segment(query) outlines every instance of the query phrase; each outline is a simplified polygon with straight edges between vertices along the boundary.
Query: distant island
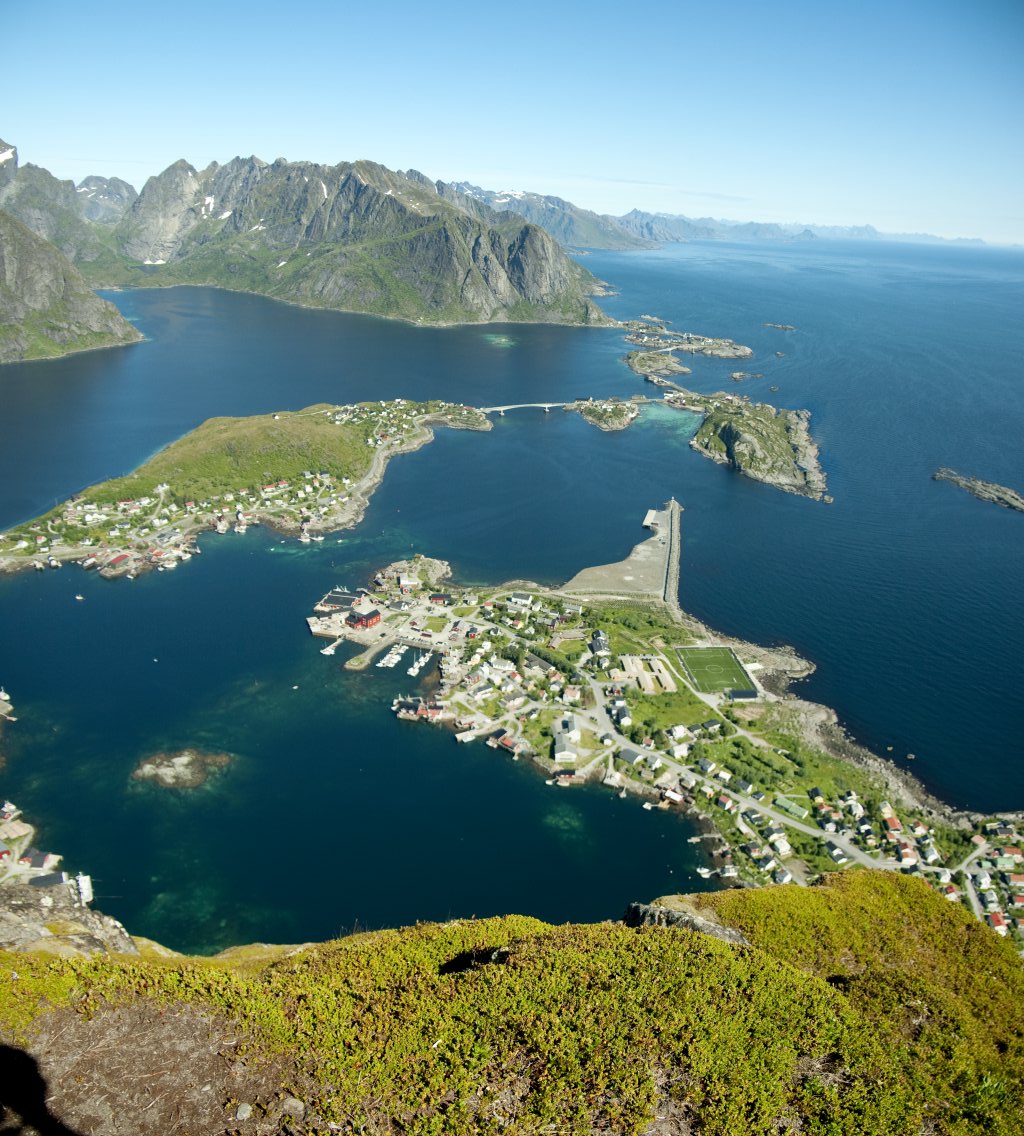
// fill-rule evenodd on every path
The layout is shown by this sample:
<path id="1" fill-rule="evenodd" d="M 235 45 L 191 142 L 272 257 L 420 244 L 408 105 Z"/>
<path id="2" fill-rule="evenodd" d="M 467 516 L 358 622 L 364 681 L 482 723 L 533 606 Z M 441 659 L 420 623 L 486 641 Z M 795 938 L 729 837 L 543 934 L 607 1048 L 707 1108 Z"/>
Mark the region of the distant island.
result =
<path id="1" fill-rule="evenodd" d="M 975 238 L 944 238 L 929 234 L 881 232 L 871 225 L 822 225 L 811 223 L 739 221 L 708 217 L 693 218 L 683 215 L 634 209 L 621 216 L 599 215 L 558 197 L 522 190 L 493 191 L 465 182 L 449 184 L 437 183 L 440 193 L 493 210 L 517 214 L 544 228 L 566 248 L 618 249 L 651 248 L 662 244 L 694 241 L 750 241 L 776 243 L 813 242 L 820 239 L 864 242 L 887 241 L 921 244 L 984 246 L 985 241 Z"/>
<path id="2" fill-rule="evenodd" d="M 1024 511 L 1024 497 L 1014 490 L 996 483 L 962 475 L 950 469 L 942 467 L 933 474 L 933 480 L 945 480 L 963 489 L 979 499 L 991 502 L 1006 508 L 1018 511 Z"/>

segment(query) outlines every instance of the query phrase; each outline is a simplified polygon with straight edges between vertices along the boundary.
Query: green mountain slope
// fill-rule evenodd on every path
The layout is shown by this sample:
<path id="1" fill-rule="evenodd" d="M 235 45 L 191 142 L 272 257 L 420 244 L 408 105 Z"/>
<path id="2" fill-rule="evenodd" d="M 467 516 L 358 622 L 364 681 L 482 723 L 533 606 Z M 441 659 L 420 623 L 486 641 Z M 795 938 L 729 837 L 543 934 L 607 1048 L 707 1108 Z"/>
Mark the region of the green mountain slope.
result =
<path id="1" fill-rule="evenodd" d="M 744 1133 L 1011 1135 L 1024 1111 L 1024 972 L 1011 946 L 914 879 L 869 872 L 834 876 L 816 890 L 793 887 L 693 896 L 702 912 L 739 927 L 753 946 L 735 946 L 685 928 L 549 925 L 515 916 L 374 933 L 306 948 L 243 948 L 207 961 L 145 951 L 148 961 L 0 956 L 0 973 L 18 971 L 0 1011 L 5 1033 L 40 1057 L 55 1112 L 73 1126 L 91 1115 L 93 1134 L 119 1130 L 99 1120 L 80 1084 L 100 1084 L 119 1118 L 138 1101 L 137 1133 L 166 1131 L 173 1118 L 194 1131 L 424 1133 Z M 152 1099 L 170 1053 L 178 1054 L 165 1100 Z"/>
<path id="2" fill-rule="evenodd" d="M 113 305 L 92 293 L 82 277 L 57 248 L 42 239 L 4 211 L 0 209 L 0 363 L 56 356 L 71 352 L 134 342 L 142 338 L 136 329 L 124 319 Z"/>
<path id="3" fill-rule="evenodd" d="M 423 175 L 396 173 L 369 161 L 329 166 L 280 160 L 270 165 L 250 157 L 199 171 L 181 161 L 148 182 L 118 226 L 115 236 L 124 255 L 148 267 L 145 283 L 205 283 L 258 292 L 306 304 L 369 312 L 428 322 L 528 320 L 576 323 L 607 322 L 587 296 L 596 287 L 592 276 L 568 259 L 548 234 L 513 217 L 491 225 L 443 200 Z"/>

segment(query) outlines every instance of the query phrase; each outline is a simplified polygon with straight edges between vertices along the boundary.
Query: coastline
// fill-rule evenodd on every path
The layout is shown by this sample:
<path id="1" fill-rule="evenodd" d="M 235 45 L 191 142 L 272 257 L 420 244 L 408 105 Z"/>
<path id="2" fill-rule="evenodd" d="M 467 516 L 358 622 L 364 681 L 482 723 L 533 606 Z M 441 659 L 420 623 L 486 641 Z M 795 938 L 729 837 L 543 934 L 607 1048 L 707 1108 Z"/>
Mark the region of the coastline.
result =
<path id="1" fill-rule="evenodd" d="M 523 580 L 474 587 L 449 581 L 439 614 L 413 581 L 402 587 L 403 604 L 395 601 L 393 565 L 379 571 L 365 602 L 371 604 L 372 634 L 338 615 L 331 630 L 307 621 L 314 635 L 339 638 L 323 654 L 331 654 L 343 638 L 362 644 L 361 666 L 380 653 L 385 668 L 406 649 L 440 657 L 439 681 L 431 677 L 415 696 L 398 696 L 390 708 L 401 720 L 450 728 L 459 742 L 483 740 L 498 753 L 535 764 L 548 785 L 564 787 L 594 782 L 643 802 L 643 808 L 686 812 L 717 840 L 718 867 L 700 872 L 742 886 L 803 885 L 846 866 L 919 874 L 948 899 L 963 902 L 979 919 L 993 908 L 984 870 L 1004 869 L 1024 811 L 977 812 L 955 808 L 935 796 L 919 779 L 849 737 L 833 708 L 800 698 L 790 686 L 816 669 L 790 646 L 767 647 L 718 633 L 657 591 L 671 581 L 678 530 L 672 501 L 664 511 L 650 510 L 644 522 L 655 534 L 638 544 L 624 561 L 582 570 L 563 586 L 550 587 Z M 711 677 L 727 653 L 751 689 Z"/>
<path id="2" fill-rule="evenodd" d="M 309 540 L 308 532 L 319 534 L 348 530 L 360 523 L 374 493 L 383 481 L 390 460 L 396 456 L 417 451 L 434 440 L 434 427 L 490 431 L 494 424 L 485 416 L 472 423 L 448 420 L 443 413 L 431 411 L 417 417 L 414 430 L 386 447 L 375 448 L 368 468 L 359 479 L 348 486 L 345 499 L 334 504 L 321 516 L 298 522 L 283 518 L 259 502 L 249 507 L 248 515 L 252 523 L 258 523 L 286 536 L 299 536 L 300 540 Z M 157 563 L 137 543 L 102 548 L 108 564 L 98 570 L 106 577 L 137 576 L 141 573 L 164 568 L 166 562 Z M 226 534 L 227 528 L 205 513 L 193 512 L 176 518 L 176 548 L 197 550 L 198 536 L 211 532 Z M 45 558 L 50 568 L 58 568 L 68 563 L 86 566 L 86 562 L 94 558 L 92 547 L 58 547 L 46 551 Z M 32 568 L 44 568 L 43 552 L 31 555 L 0 554 L 0 574 L 12 574 Z M 111 561 L 121 561 L 116 567 L 111 567 Z"/>
<path id="3" fill-rule="evenodd" d="M 397 315 L 391 315 L 323 304 L 306 303 L 273 295 L 267 292 L 241 288 L 231 288 L 224 284 L 179 281 L 172 283 L 144 283 L 116 284 L 88 283 L 94 292 L 127 292 L 151 289 L 169 290 L 176 288 L 207 288 L 244 295 L 258 296 L 276 303 L 313 311 L 332 311 L 340 314 L 364 316 L 369 318 L 399 322 L 418 328 L 482 327 L 508 325 L 537 326 L 560 326 L 568 328 L 594 328 L 606 330 L 622 326 L 622 322 L 609 316 L 595 304 L 595 308 L 607 322 L 592 321 L 568 322 L 561 320 L 495 318 L 486 320 L 436 321 Z M 598 297 L 617 294 L 597 288 L 583 293 L 585 297 Z M 598 281 L 605 288 L 609 287 L 604 281 Z"/>

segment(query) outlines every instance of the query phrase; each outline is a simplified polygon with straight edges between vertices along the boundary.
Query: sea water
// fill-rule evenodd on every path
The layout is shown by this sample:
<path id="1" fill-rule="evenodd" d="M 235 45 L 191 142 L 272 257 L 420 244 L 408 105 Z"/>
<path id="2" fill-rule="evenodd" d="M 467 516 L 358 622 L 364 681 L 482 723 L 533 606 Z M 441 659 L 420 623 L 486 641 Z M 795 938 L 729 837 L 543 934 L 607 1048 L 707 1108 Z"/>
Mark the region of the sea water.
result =
<path id="1" fill-rule="evenodd" d="M 351 928 L 519 910 L 553 920 L 617 917 L 628 900 L 698 887 L 702 849 L 686 843 L 691 824 L 598 789 L 556 790 L 530 767 L 390 715 L 391 697 L 414 687 L 403 671 L 344 672 L 342 654 L 325 660 L 302 624 L 314 601 L 334 583 L 364 584 L 378 566 L 415 550 L 450 560 L 460 581 L 485 584 L 518 577 L 550 584 L 629 552 L 646 510 L 673 495 L 684 505 L 681 604 L 716 628 L 755 641 L 793 644 L 819 668 L 798 692 L 834 706 L 858 739 L 904 760 L 940 796 L 978 809 L 1019 808 L 1024 801 L 1018 730 L 1022 707 L 1016 660 L 1024 624 L 1019 596 L 1024 519 L 930 479 L 939 464 L 1020 488 L 1024 405 L 1019 384 L 1024 256 L 999 250 L 812 243 L 780 246 L 701 244 L 633 254 L 594 253 L 586 264 L 620 291 L 604 307 L 622 319 L 651 311 L 679 329 L 732 337 L 756 350 L 742 368 L 765 376 L 734 386 L 731 361 L 690 358 L 694 390 L 737 389 L 780 406 L 809 408 L 835 505 L 788 496 L 709 463 L 687 447 L 696 419 L 653 407 L 628 431 L 608 435 L 563 412 L 509 411 L 488 434 L 439 430 L 431 446 L 393 461 L 360 526 L 309 547 L 262 530 L 203 538 L 203 555 L 172 572 L 110 583 L 72 568 L 0 580 L 0 679 L 15 698 L 19 721 L 0 737 L 0 788 L 41 825 L 41 839 L 97 878 L 98 906 L 171 947 L 208 951 L 237 941 L 317 939 Z M 139 346 L 2 369 L 5 409 L 0 425 L 0 525 L 16 523 L 93 481 L 125 471 L 205 418 L 373 398 L 440 397 L 484 406 L 652 391 L 623 366 L 620 331 L 521 326 L 437 329 L 284 306 L 262 298 L 192 288 L 111 295 L 149 338 Z M 201 789 L 172 791 L 131 781 L 130 772 L 144 754 L 188 746 L 232 752 L 235 762 Z"/>

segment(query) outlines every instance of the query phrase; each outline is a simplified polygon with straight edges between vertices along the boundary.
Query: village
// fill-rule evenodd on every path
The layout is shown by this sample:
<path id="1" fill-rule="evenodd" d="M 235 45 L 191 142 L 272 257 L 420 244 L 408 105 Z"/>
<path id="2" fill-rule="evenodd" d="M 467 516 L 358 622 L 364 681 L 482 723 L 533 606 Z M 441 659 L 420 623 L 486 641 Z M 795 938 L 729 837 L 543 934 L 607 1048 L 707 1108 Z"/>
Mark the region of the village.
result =
<path id="1" fill-rule="evenodd" d="M 768 727 L 787 712 L 787 703 L 756 682 L 757 663 L 744 666 L 731 648 L 691 642 L 678 646 L 659 634 L 645 635 L 635 607 L 585 602 L 563 592 L 513 586 L 481 593 L 451 586 L 445 562 L 419 557 L 391 565 L 377 574 L 371 589 L 335 588 L 320 600 L 307 622 L 312 635 L 329 640 L 321 653 L 331 655 L 347 646 L 346 668 L 400 668 L 409 691 L 393 697 L 390 707 L 403 720 L 447 726 L 459 742 L 482 741 L 510 759 L 533 761 L 551 786 L 563 788 L 595 780 L 646 809 L 678 810 L 696 817 L 704 831 L 690 840 L 707 844 L 712 866 L 697 871 L 742 886 L 809 884 L 825 872 L 861 867 L 919 874 L 950 901 L 962 903 L 997 932 L 1024 944 L 1024 859 L 1013 822 L 995 819 L 971 828 L 955 827 L 916 808 L 895 807 L 869 773 L 816 752 Z M 711 691 L 718 672 L 735 685 Z"/>
<path id="2" fill-rule="evenodd" d="M 487 430 L 486 416 L 474 409 L 441 402 L 419 403 L 399 399 L 354 405 L 320 406 L 297 412 L 266 415 L 259 419 L 213 420 L 213 427 L 226 423 L 210 446 L 194 442 L 211 422 L 167 449 L 135 474 L 88 489 L 38 519 L 7 532 L 0 547 L 0 567 L 15 569 L 30 565 L 42 572 L 72 561 L 107 578 L 134 577 L 147 570 L 169 571 L 201 552 L 196 536 L 204 532 L 244 534 L 250 526 L 265 522 L 305 543 L 324 541 L 324 530 L 341 528 L 357 519 L 366 497 L 375 488 L 391 455 L 415 448 L 430 440 L 429 425 Z M 245 441 L 265 435 L 284 450 L 286 439 L 333 429 L 330 468 L 296 469 L 294 452 L 278 460 L 271 451 L 240 465 L 274 466 L 276 475 L 265 471 L 259 479 L 224 472 L 224 451 L 241 445 L 233 440 L 235 427 Z M 180 471 L 177 477 L 166 476 L 169 467 Z M 183 456 L 173 457 L 179 446 Z"/>
<path id="3" fill-rule="evenodd" d="M 35 828 L 23 820 L 21 812 L 13 802 L 4 800 L 0 807 L 0 886 L 19 883 L 40 889 L 59 887 L 69 891 L 78 905 L 85 906 L 93 900 L 92 878 L 81 873 L 71 878 L 66 871 L 58 870 L 62 857 L 58 854 L 39 850 L 35 845 Z"/>

